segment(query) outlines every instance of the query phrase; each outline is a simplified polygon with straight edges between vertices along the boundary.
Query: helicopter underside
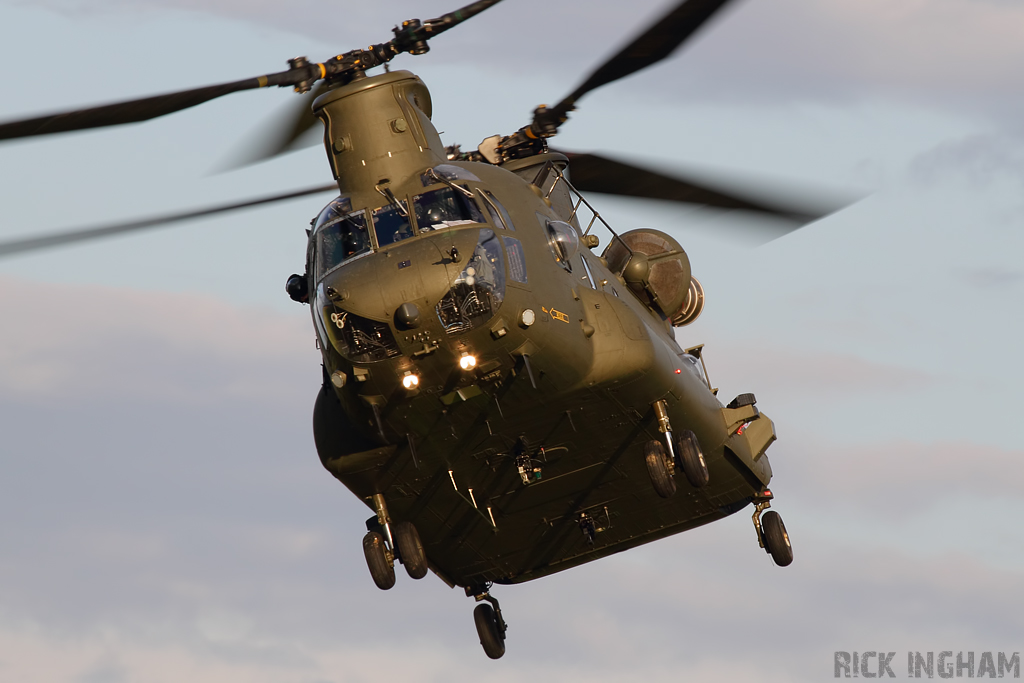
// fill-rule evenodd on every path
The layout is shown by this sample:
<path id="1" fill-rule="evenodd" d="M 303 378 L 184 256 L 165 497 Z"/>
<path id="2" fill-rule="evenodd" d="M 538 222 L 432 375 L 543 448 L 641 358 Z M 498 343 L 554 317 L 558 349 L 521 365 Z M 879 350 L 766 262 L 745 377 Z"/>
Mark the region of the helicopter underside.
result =
<path id="1" fill-rule="evenodd" d="M 662 438 L 650 402 L 637 401 L 628 387 L 585 390 L 553 398 L 534 388 L 523 369 L 498 381 L 490 391 L 444 406 L 433 396 L 418 397 L 395 421 L 418 420 L 407 425 L 420 437 L 401 439 L 398 443 L 356 452 L 331 446 L 355 431 L 332 392 L 321 391 L 314 426 L 323 465 L 372 508 L 372 494 L 382 493 L 392 522 L 412 522 L 420 535 L 431 569 L 447 583 L 466 587 L 525 582 L 714 521 L 746 507 L 763 489 L 771 475 L 766 456 L 754 467 L 742 436 L 722 431 L 723 443 L 704 453 L 710 477 L 708 485 L 695 489 L 683 480 L 676 495 L 664 499 L 654 492 L 645 462 L 644 445 Z M 390 415 L 380 415 L 385 427 Z"/>

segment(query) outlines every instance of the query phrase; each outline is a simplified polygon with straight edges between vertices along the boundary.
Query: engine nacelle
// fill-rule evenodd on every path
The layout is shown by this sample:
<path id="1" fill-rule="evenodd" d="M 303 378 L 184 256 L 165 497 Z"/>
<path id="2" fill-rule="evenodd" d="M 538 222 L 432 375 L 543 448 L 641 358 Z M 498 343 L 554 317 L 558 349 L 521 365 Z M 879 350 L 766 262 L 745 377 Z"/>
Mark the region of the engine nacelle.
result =
<path id="1" fill-rule="evenodd" d="M 663 232 L 647 228 L 629 231 L 621 235 L 619 239 L 613 239 L 603 254 L 612 272 L 620 272 L 631 292 L 650 309 L 676 326 L 688 325 L 698 318 L 704 307 L 704 290 L 700 283 L 692 277 L 689 260 L 684 250 L 674 238 Z"/>
<path id="2" fill-rule="evenodd" d="M 679 310 L 672 318 L 672 325 L 679 327 L 689 325 L 699 317 L 703 310 L 705 302 L 705 296 L 703 286 L 695 277 L 691 276 L 687 300 Z"/>

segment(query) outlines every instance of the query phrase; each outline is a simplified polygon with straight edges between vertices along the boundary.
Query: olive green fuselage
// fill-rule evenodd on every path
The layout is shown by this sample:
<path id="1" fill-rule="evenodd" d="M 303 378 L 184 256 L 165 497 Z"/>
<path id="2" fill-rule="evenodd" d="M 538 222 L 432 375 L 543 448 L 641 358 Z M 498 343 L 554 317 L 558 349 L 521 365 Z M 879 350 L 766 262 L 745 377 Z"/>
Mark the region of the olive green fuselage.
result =
<path id="1" fill-rule="evenodd" d="M 498 165 L 449 161 L 429 117 L 429 93 L 412 73 L 396 72 L 358 81 L 321 96 L 313 107 L 325 124 L 325 142 L 342 197 L 334 205 L 341 220 L 325 214 L 311 236 L 307 267 L 311 307 L 324 362 L 324 382 L 314 416 L 315 441 L 324 466 L 368 505 L 373 494 L 383 494 L 393 521 L 412 521 L 421 536 L 432 569 L 450 584 L 464 586 L 525 581 L 713 521 L 745 507 L 768 483 L 772 473 L 764 452 L 775 436 L 770 420 L 753 409 L 724 409 L 662 316 L 638 299 L 598 254 L 584 248 L 573 254 L 553 249 L 550 224 L 568 221 L 579 231 L 564 184 L 544 198 L 554 179 L 551 173 L 538 190 L 530 183 L 548 160 L 564 169 L 565 156 L 545 155 Z M 693 430 L 707 461 L 710 483 L 697 490 L 680 477 L 677 495 L 661 499 L 652 487 L 643 452 L 646 442 L 663 440 L 652 404 L 664 400 L 673 431 Z M 434 202 L 463 211 L 461 220 L 437 220 Z M 467 355 L 476 361 L 472 368 L 459 366 Z M 581 530 L 581 517 L 591 522 L 590 533 Z"/>

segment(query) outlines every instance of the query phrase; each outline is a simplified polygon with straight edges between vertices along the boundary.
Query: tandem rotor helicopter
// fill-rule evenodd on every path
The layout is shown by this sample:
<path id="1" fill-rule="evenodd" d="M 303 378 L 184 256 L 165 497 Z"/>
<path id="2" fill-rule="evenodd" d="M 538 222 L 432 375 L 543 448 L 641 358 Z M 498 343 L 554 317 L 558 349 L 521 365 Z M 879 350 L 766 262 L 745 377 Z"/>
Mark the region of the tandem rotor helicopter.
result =
<path id="1" fill-rule="evenodd" d="M 557 105 L 536 107 L 531 123 L 508 135 L 494 135 L 469 152 L 443 144 L 431 120 L 431 95 L 422 81 L 408 70 L 366 74 L 403 53 L 425 54 L 429 40 L 500 2 L 480 0 L 436 19 L 404 21 L 391 40 L 313 63 L 302 57 L 290 60 L 286 72 L 0 125 L 1 140 L 145 121 L 242 90 L 281 85 L 317 96 L 267 156 L 279 153 L 319 120 L 336 184 L 154 219 L 0 243 L 0 257 L 330 190 L 341 193 L 310 223 L 305 270 L 286 279 L 290 298 L 309 305 L 323 362 L 323 379 L 312 419 L 321 464 L 373 510 L 362 545 L 372 581 L 382 590 L 394 586 L 396 560 L 416 580 L 431 572 L 477 601 L 473 619 L 487 657 L 504 655 L 507 624 L 490 587 L 528 581 L 724 518 L 751 505 L 757 543 L 782 567 L 792 563 L 793 552 L 784 523 L 770 507 L 772 470 L 765 452 L 776 438 L 774 425 L 746 392 L 723 404 L 708 377 L 700 345 L 682 348 L 674 330 L 695 321 L 704 307 L 704 292 L 681 245 L 668 234 L 648 228 L 616 233 L 581 193 L 592 192 L 685 202 L 785 216 L 800 224 L 821 216 L 753 200 L 592 154 L 558 152 L 547 145 L 584 94 L 663 60 L 730 0 L 683 0 L 595 71 Z M 604 248 L 595 228 L 607 233 Z"/>

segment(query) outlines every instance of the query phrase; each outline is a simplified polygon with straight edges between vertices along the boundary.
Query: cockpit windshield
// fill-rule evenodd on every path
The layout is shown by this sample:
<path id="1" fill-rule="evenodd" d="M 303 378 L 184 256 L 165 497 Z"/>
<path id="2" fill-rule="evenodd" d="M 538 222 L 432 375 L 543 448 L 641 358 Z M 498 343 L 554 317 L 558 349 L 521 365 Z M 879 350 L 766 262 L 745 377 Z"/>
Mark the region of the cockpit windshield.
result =
<path id="1" fill-rule="evenodd" d="M 468 197 L 448 187 L 445 187 L 418 195 L 414 199 L 414 207 L 418 228 L 421 233 L 460 225 L 485 222 L 484 218 L 472 197 Z"/>
<path id="2" fill-rule="evenodd" d="M 390 205 L 376 209 L 372 213 L 378 247 L 383 247 L 390 244 L 412 237 L 413 235 L 405 202 L 402 202 L 401 210 L 396 206 Z"/>

